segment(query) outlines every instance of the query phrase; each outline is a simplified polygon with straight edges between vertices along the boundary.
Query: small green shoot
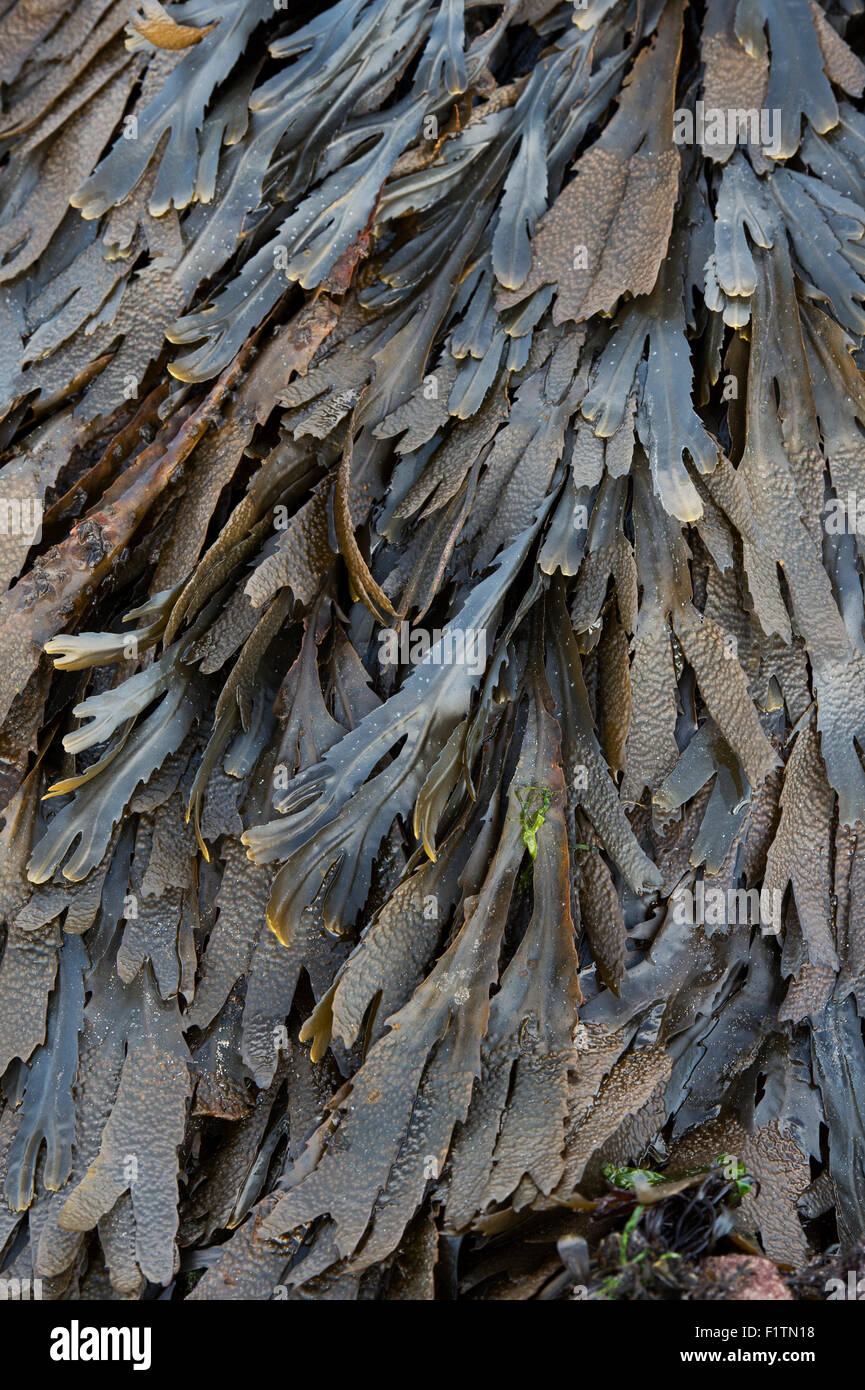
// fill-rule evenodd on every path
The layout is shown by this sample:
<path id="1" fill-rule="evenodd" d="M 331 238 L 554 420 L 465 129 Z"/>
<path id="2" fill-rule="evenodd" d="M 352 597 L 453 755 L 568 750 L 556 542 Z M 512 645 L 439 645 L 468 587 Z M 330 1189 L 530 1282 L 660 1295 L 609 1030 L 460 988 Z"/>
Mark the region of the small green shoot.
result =
<path id="1" fill-rule="evenodd" d="M 552 798 L 551 789 L 544 787 L 528 786 L 516 792 L 521 809 L 522 840 L 533 862 L 537 857 L 537 835 L 544 823 Z"/>

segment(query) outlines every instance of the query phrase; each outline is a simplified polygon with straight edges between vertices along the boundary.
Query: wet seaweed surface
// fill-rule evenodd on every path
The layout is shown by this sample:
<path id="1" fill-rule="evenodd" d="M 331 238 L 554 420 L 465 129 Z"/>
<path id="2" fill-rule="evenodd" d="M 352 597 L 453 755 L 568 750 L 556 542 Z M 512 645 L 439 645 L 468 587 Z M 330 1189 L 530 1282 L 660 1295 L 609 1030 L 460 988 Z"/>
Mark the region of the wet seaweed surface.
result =
<path id="1" fill-rule="evenodd" d="M 182 0 L 0 0 L 0 807 L 0 1282 L 38 1280 L 43 1299 L 733 1299 L 762 1278 L 763 1297 L 824 1298 L 861 1265 L 865 1227 L 865 608 L 865 122 L 862 0 L 336 0 Z"/>

